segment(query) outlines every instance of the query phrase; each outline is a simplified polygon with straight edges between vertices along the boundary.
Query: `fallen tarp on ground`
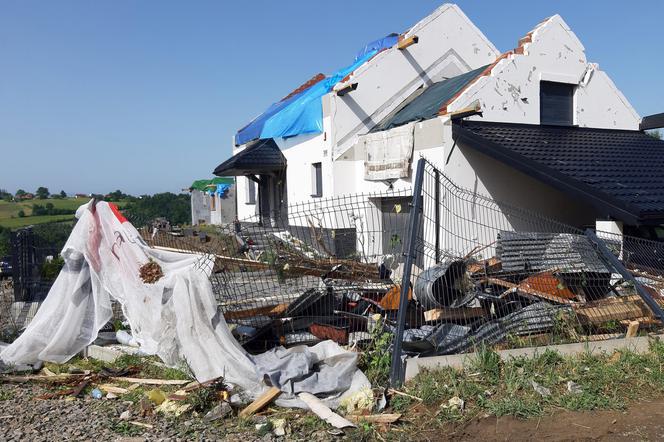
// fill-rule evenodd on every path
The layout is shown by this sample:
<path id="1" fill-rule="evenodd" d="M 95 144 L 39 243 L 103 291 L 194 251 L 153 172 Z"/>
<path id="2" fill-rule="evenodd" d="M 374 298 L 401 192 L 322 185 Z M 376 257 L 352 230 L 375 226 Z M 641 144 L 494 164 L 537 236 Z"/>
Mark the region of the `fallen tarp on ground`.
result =
<path id="1" fill-rule="evenodd" d="M 110 203 L 92 201 L 77 210 L 79 219 L 61 253 L 65 264 L 42 306 L 24 333 L 0 353 L 0 361 L 12 364 L 31 364 L 43 361 L 64 363 L 96 339 L 99 331 L 112 317 L 111 300 L 118 301 L 144 354 L 157 354 L 166 364 L 173 366 L 185 361 L 198 381 L 202 382 L 224 376 L 225 381 L 239 386 L 251 397 L 256 397 L 272 384 L 284 391 L 276 403 L 288 406 L 305 406 L 294 394 L 305 391 L 327 398 L 328 405 L 335 408 L 344 393 L 351 394 L 370 385 L 368 380 L 356 367 L 357 355 L 346 351 L 331 341 L 309 348 L 274 349 L 266 354 L 251 357 L 235 340 L 218 308 L 209 279 L 209 273 L 213 267 L 212 260 L 200 255 L 177 253 L 152 249 L 145 243 L 136 229 Z M 157 263 L 163 275 L 150 283 L 141 278 L 142 269 L 149 262 Z"/>

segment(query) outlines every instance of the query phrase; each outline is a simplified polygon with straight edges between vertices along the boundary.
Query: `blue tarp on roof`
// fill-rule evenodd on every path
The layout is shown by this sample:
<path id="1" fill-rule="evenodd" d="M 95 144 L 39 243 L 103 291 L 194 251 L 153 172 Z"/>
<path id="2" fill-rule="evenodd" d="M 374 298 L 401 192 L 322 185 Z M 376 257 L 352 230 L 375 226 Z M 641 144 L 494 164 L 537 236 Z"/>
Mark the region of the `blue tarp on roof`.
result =
<path id="1" fill-rule="evenodd" d="M 238 131 L 235 137 L 235 145 L 241 145 L 256 139 L 264 139 L 282 137 L 284 138 L 302 134 L 319 133 L 323 131 L 321 97 L 332 90 L 336 84 L 363 64 L 380 51 L 394 45 L 399 37 L 395 34 L 391 34 L 386 37 L 367 44 L 357 55 L 353 63 L 339 70 L 330 76 L 299 93 L 285 100 L 273 104 L 263 113 L 246 126 Z"/>

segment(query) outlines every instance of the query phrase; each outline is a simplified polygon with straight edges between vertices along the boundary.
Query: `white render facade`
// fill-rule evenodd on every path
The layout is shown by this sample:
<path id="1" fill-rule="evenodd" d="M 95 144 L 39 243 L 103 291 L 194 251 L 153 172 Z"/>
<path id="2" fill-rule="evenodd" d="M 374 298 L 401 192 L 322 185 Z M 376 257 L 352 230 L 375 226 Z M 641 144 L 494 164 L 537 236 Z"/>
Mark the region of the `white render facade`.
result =
<path id="1" fill-rule="evenodd" d="M 379 53 L 355 71 L 323 98 L 323 133 L 275 140 L 287 161 L 284 205 L 319 201 L 323 211 L 326 199 L 351 194 L 402 192 L 411 191 L 414 165 L 421 156 L 427 158 L 457 185 L 575 226 L 588 226 L 603 218 L 593 208 L 529 176 L 455 141 L 452 128 L 454 113 L 476 107 L 483 115 L 469 115 L 468 120 L 540 125 L 540 85 L 545 82 L 573 85 L 573 126 L 592 128 L 638 130 L 641 118 L 599 65 L 587 61 L 583 45 L 562 18 L 556 15 L 543 21 L 518 42 L 517 48 L 501 54 L 456 5 L 444 4 L 401 36 L 404 41 L 417 35 L 417 43 L 401 48 L 395 46 Z M 380 122 L 391 116 L 421 88 L 425 91 L 433 84 L 454 77 L 487 65 L 483 72 L 445 103 L 435 117 L 409 123 L 380 132 L 369 132 Z M 406 164 L 406 173 L 402 170 L 385 179 L 371 179 L 367 166 L 377 153 L 387 163 Z M 238 177 L 238 219 L 243 220 L 257 219 L 257 204 L 248 204 L 248 178 Z M 334 92 L 354 84 L 357 88 L 342 96 Z M 316 183 L 316 164 L 320 164 L 320 183 Z M 364 243 L 380 244 L 380 241 L 365 238 Z M 615 222 L 611 228 L 621 230 L 620 222 Z M 245 146 L 237 146 L 233 153 L 241 151 Z"/>

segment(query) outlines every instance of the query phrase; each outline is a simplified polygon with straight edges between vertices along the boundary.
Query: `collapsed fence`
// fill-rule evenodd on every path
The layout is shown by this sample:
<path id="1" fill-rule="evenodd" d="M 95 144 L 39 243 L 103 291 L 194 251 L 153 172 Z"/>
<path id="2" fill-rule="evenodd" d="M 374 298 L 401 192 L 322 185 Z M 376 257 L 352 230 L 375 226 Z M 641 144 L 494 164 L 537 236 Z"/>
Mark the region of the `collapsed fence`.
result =
<path id="1" fill-rule="evenodd" d="M 452 354 L 472 351 L 478 344 L 508 348 L 615 338 L 639 330 L 659 329 L 664 281 L 664 244 L 625 236 L 581 230 L 456 186 L 430 163 L 421 158 L 417 165 L 412 191 L 353 195 L 290 205 L 268 226 L 245 222 L 170 231 L 167 225 L 148 225 L 130 217 L 149 245 L 165 250 L 201 254 L 200 269 L 210 276 L 217 302 L 236 338 L 250 351 L 260 352 L 277 345 L 307 344 L 329 339 L 344 345 L 362 347 L 384 331 L 393 335 L 391 383 L 398 384 L 403 378 L 403 356 Z"/>

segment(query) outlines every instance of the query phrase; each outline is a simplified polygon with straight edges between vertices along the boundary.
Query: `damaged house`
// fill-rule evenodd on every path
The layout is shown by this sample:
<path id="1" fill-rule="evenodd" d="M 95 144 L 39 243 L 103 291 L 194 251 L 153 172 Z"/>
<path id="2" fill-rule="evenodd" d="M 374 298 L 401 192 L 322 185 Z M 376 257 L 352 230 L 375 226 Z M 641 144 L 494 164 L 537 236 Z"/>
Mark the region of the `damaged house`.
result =
<path id="1" fill-rule="evenodd" d="M 326 199 L 349 194 L 381 193 L 381 197 L 369 198 L 378 215 L 396 211 L 406 216 L 414 174 L 412 165 L 418 157 L 426 157 L 459 186 L 580 228 L 591 227 L 619 234 L 626 230 L 656 235 L 658 225 L 664 223 L 664 143 L 643 132 L 661 125 L 661 116 L 641 118 L 605 72 L 587 59 L 582 43 L 559 15 L 545 19 L 518 41 L 516 48 L 501 54 L 456 5 L 444 4 L 404 33 L 390 35 L 365 46 L 350 65 L 329 76 L 317 74 L 237 132 L 232 157 L 214 169 L 217 176 L 238 176 L 237 203 L 239 219 L 275 226 L 294 222 L 287 212 L 289 204 L 320 199 L 323 212 Z M 358 238 L 358 244 L 372 244 L 372 255 L 380 254 L 386 238 Z M 337 220 L 339 229 L 355 229 L 344 220 Z M 380 227 L 365 230 L 380 233 Z"/>

